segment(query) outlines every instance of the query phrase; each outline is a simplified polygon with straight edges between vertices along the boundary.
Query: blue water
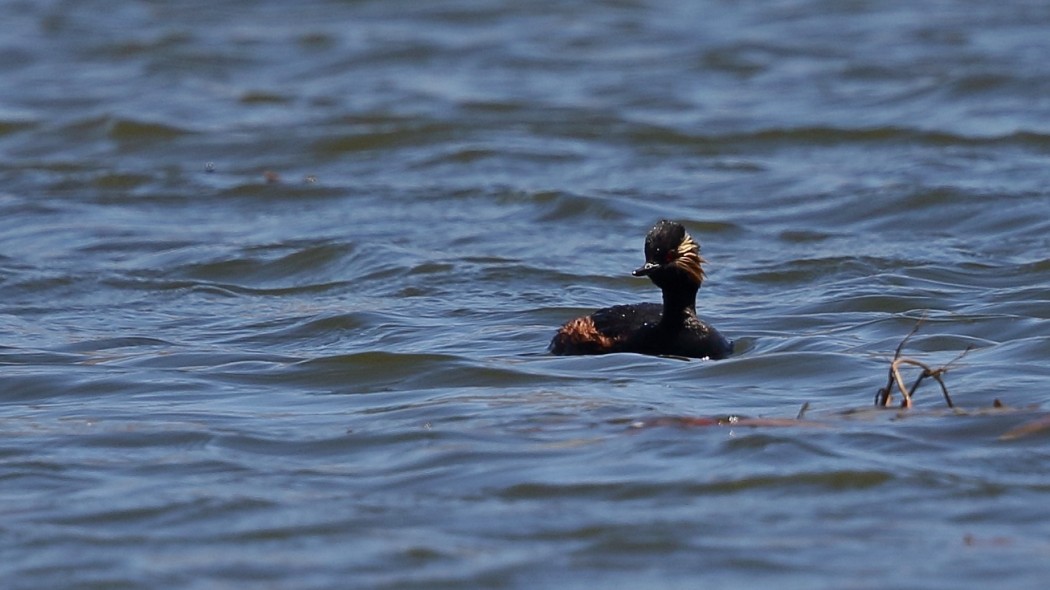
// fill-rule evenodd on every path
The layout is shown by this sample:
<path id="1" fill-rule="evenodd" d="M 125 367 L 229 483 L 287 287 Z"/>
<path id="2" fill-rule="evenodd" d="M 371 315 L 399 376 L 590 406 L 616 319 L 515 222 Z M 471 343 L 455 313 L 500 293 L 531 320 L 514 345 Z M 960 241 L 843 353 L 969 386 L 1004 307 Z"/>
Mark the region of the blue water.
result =
<path id="1" fill-rule="evenodd" d="M 1050 7 L 1040 2 L 746 2 L 441 0 L 433 2 L 0 2 L 0 470 L 0 578 L 8 588 L 540 588 L 844 588 L 1043 587 L 1050 574 L 1049 390 L 1050 246 Z M 697 310 L 738 345 L 735 357 L 717 362 L 637 356 L 553 357 L 545 349 L 558 325 L 601 306 L 659 299 L 653 285 L 629 275 L 641 262 L 645 232 L 661 217 L 684 222 L 709 262 Z M 938 368 L 971 349 L 943 375 L 956 407 L 948 410 L 935 383 L 921 385 L 912 410 L 873 408 L 896 348 L 921 318 L 926 318 L 901 353 Z"/>

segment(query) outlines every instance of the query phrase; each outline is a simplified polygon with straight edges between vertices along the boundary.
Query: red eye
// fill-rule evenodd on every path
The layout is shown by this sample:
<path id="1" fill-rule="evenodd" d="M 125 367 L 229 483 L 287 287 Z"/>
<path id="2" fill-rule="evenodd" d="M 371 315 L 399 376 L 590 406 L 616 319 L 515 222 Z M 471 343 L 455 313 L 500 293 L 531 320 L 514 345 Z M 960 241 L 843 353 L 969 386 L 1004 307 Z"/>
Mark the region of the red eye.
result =
<path id="1" fill-rule="evenodd" d="M 665 259 L 665 263 L 673 261 L 676 257 L 677 252 L 673 250 L 666 252 Z"/>

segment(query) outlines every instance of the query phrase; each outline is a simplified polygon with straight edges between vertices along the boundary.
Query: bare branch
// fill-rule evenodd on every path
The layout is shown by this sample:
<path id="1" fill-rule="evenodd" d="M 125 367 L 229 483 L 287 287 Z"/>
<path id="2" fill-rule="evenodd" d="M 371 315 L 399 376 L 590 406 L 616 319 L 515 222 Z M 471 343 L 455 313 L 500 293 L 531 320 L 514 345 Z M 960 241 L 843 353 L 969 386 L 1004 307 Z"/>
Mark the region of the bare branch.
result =
<path id="1" fill-rule="evenodd" d="M 949 408 L 955 408 L 942 376 L 957 362 L 963 358 L 974 346 L 969 346 L 952 360 L 939 368 L 933 369 L 928 365 L 920 361 L 902 356 L 903 348 L 908 341 L 919 329 L 926 317 L 925 312 L 912 329 L 904 338 L 898 346 L 891 362 L 886 386 L 877 391 L 875 401 L 876 406 L 887 407 L 891 404 L 894 385 L 899 390 L 903 398 L 901 404 L 901 408 L 912 408 L 914 405 L 913 396 L 925 378 L 934 378 L 940 386 L 946 403 Z M 910 365 L 923 369 L 910 388 L 906 387 L 901 372 L 901 365 Z"/>

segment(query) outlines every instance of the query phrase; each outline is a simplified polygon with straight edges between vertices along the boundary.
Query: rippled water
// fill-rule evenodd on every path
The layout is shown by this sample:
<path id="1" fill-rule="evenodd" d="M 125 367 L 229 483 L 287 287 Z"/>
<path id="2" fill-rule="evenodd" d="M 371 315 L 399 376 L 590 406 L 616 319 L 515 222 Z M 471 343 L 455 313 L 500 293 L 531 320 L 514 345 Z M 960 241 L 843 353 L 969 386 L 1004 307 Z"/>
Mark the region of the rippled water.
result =
<path id="1" fill-rule="evenodd" d="M 0 0 L 0 291 L 0 575 L 11 588 L 295 587 L 785 587 L 1040 587 L 1050 575 L 1047 324 L 1050 313 L 1050 8 L 1043 2 L 616 1 L 254 2 L 33 2 Z M 685 222 L 710 262 L 699 312 L 738 344 L 734 358 L 712 363 L 637 356 L 552 357 L 544 350 L 558 324 L 597 307 L 659 298 L 651 284 L 633 277 L 647 228 L 664 216 Z M 973 348 L 945 377 L 958 411 L 946 411 L 935 383 L 921 387 L 912 412 L 871 408 L 895 348 L 923 314 L 928 318 L 903 352 L 936 367 Z"/>

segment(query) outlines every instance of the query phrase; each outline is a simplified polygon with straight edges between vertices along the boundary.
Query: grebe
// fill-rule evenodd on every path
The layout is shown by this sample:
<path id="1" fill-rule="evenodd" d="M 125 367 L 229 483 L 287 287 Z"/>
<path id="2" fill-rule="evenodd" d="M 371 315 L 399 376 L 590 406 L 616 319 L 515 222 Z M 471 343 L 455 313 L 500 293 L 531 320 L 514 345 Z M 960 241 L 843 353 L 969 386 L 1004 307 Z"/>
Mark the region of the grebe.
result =
<path id="1" fill-rule="evenodd" d="M 663 304 L 647 303 L 613 306 L 570 321 L 561 327 L 550 343 L 549 351 L 558 355 L 582 355 L 621 352 L 717 359 L 725 358 L 733 352 L 733 344 L 714 328 L 698 318 L 695 309 L 696 296 L 705 276 L 701 265 L 706 262 L 700 255 L 699 246 L 680 223 L 661 219 L 648 233 L 645 240 L 645 264 L 632 272 L 633 276 L 646 276 L 663 291 Z"/>

